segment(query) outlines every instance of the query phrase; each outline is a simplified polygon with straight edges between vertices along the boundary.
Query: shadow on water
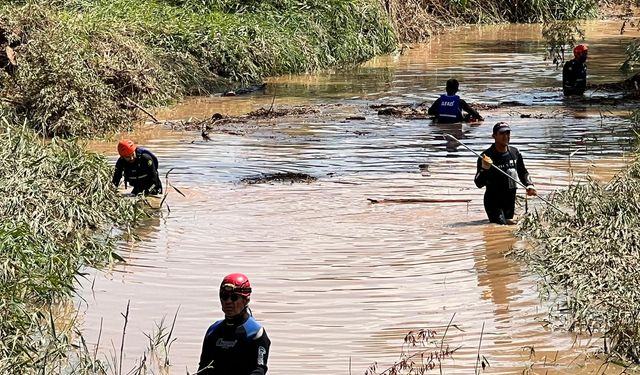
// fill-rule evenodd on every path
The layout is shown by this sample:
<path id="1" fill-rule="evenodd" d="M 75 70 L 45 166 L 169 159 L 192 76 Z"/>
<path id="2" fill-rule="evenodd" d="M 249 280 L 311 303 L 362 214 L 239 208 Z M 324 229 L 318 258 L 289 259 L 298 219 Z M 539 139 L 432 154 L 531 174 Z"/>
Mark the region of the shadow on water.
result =
<path id="1" fill-rule="evenodd" d="M 444 369 L 446 374 L 469 374 L 475 362 L 481 327 L 485 324 L 483 353 L 491 363 L 488 373 L 521 373 L 532 360 L 522 347 L 535 347 L 537 362 L 555 354 L 549 373 L 594 373 L 584 355 L 592 343 L 562 332 L 551 332 L 541 325 L 545 309 L 539 302 L 535 280 L 505 255 L 514 242 L 510 229 L 486 224 L 481 191 L 472 184 L 477 161 L 473 153 L 441 137 L 446 131 L 480 153 L 491 144 L 491 126 L 500 120 L 511 123 L 513 144 L 521 150 L 539 192 L 545 196 L 592 171 L 607 176 L 623 166 L 634 139 L 629 120 L 615 114 L 603 116 L 604 107 L 564 105 L 559 94 L 559 73 L 542 60 L 543 47 L 536 24 L 465 28 L 409 50 L 406 55 L 381 57 L 353 70 L 270 78 L 266 94 L 232 97 L 195 98 L 158 115 L 168 119 L 206 118 L 217 112 L 232 116 L 270 105 L 276 92 L 275 105 L 334 104 L 313 115 L 254 120 L 243 135 L 210 132 L 211 141 L 203 141 L 200 131 L 134 133 L 132 137 L 158 154 L 164 173 L 172 167 L 171 180 L 186 197 L 170 191 L 167 201 L 172 210 L 141 230 L 141 241 L 122 245 L 121 254 L 129 261 L 110 272 L 97 272 L 94 285 L 83 283 L 82 297 L 87 300 L 84 329 L 89 341 L 94 344 L 103 318 L 102 343 L 119 345 L 123 309 L 132 300 L 125 356 L 131 361 L 141 352 L 154 322 L 180 309 L 171 354 L 173 375 L 195 370 L 204 329 L 222 315 L 216 297 L 219 280 L 229 272 L 245 272 L 254 286 L 251 304 L 257 320 L 264 322 L 274 344 L 268 373 L 348 373 L 362 373 L 371 363 L 397 360 L 399 342 L 410 329 L 444 327 L 454 313 L 463 331 L 450 333 L 451 343 L 462 347 Z M 471 103 L 496 103 L 508 100 L 531 100 L 530 105 L 480 111 L 486 120 L 480 124 L 434 125 L 427 121 L 380 116 L 368 105 L 379 102 L 412 103 L 435 100 L 442 92 L 445 80 L 454 75 L 461 81 L 461 96 Z M 616 75 L 613 65 L 602 63 L 597 47 L 609 42 L 608 53 L 622 53 L 626 36 L 613 44 L 619 25 L 597 23 L 587 29 L 593 79 Z M 282 174 L 317 176 L 315 183 L 238 184 L 243 178 Z M 462 203 L 369 204 L 366 198 L 425 198 L 471 201 Z M 529 209 L 535 209 L 540 201 L 531 199 Z M 364 120 L 345 120 L 358 115 Z"/>

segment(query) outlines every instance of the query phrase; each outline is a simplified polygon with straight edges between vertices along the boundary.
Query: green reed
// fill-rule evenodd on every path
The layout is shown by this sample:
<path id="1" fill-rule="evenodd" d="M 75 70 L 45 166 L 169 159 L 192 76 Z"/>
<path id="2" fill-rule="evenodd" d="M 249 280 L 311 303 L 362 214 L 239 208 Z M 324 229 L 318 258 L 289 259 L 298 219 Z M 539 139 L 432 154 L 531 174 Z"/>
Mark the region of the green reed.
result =
<path id="1" fill-rule="evenodd" d="M 19 67 L 0 71 L 0 111 L 9 112 L 28 120 L 32 127 L 45 135 L 94 137 L 129 127 L 136 111 L 135 103 L 145 106 L 163 105 L 187 95 L 220 91 L 227 87 L 255 83 L 268 76 L 316 70 L 359 63 L 374 56 L 394 51 L 398 40 L 406 42 L 423 40 L 446 27 L 463 23 L 529 22 L 592 17 L 597 11 L 596 0 L 520 0 L 509 2 L 469 0 L 377 0 L 270 0 L 266 1 L 210 0 L 64 0 L 53 1 L 36 0 L 28 2 L 6 1 L 0 4 L 0 41 L 7 40 L 14 48 Z"/>
<path id="2" fill-rule="evenodd" d="M 7 2 L 0 5 L 0 40 L 7 39 L 14 44 L 18 67 L 15 72 L 0 71 L 0 106 L 29 121 L 35 129 L 46 135 L 78 136 L 96 136 L 129 126 L 134 108 L 127 99 L 143 105 L 155 106 L 191 94 L 206 94 L 230 85 L 245 85 L 259 81 L 264 77 L 294 72 L 302 72 L 357 63 L 394 50 L 396 41 L 392 29 L 378 3 L 361 0 L 306 1 L 258 1 L 251 2 L 176 0 L 171 1 L 79 0 L 48 2 L 37 0 L 26 4 Z"/>
<path id="3" fill-rule="evenodd" d="M 433 34 L 441 32 L 447 28 L 466 23 L 479 23 L 484 24 L 508 22 L 526 23 L 584 19 L 595 17 L 598 12 L 599 0 L 517 0 L 513 1 L 483 0 L 381 0 L 391 19 L 401 42 L 415 42 L 425 40 Z"/>
<path id="4" fill-rule="evenodd" d="M 640 291 L 637 286 L 640 282 L 640 273 L 636 271 L 640 266 L 640 220 L 640 159 L 636 159 L 630 166 L 605 185 L 590 178 L 555 195 L 554 202 L 571 209 L 573 213 L 567 216 L 548 209 L 533 213 L 525 218 L 520 233 L 532 242 L 532 248 L 516 250 L 516 254 L 525 259 L 542 278 L 543 289 L 556 300 L 557 308 L 552 311 L 552 322 L 573 330 L 584 332 L 599 332 L 605 337 L 605 349 L 619 356 L 625 361 L 640 362 Z"/>
<path id="5" fill-rule="evenodd" d="M 401 349 L 400 358 L 388 367 L 382 367 L 376 362 L 371 365 L 365 370 L 364 375 L 394 375 L 425 374 L 429 372 L 435 372 L 439 370 L 442 374 L 442 362 L 452 359 L 454 354 L 460 347 L 451 348 L 449 344 L 445 344 L 446 333 L 447 327 L 441 338 L 436 331 L 431 329 L 422 329 L 409 331 L 405 336 Z M 486 367 L 486 359 L 482 356 L 482 369 Z"/>
<path id="6" fill-rule="evenodd" d="M 146 216 L 145 212 L 132 201 L 122 198 L 111 184 L 111 170 L 102 156 L 85 152 L 81 144 L 56 138 L 45 142 L 24 125 L 16 126 L 6 118 L 0 118 L 3 129 L 0 133 L 0 338 L 0 374 L 70 373 L 63 370 L 76 366 L 101 366 L 88 360 L 89 353 L 79 350 L 71 353 L 76 359 L 69 363 L 69 354 L 76 344 L 76 333 L 73 323 L 61 322 L 56 308 L 73 294 L 82 267 L 105 264 L 120 258 L 113 251 L 118 232 L 125 231 Z"/>

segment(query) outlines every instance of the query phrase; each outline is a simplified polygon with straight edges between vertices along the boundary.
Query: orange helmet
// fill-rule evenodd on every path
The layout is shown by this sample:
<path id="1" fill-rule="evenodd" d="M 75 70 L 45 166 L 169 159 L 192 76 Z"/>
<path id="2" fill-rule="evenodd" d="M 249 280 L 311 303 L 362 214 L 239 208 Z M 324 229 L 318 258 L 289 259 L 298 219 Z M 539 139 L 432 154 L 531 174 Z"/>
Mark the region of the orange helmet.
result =
<path id="1" fill-rule="evenodd" d="M 575 57 L 578 58 L 582 56 L 582 55 L 586 55 L 588 52 L 588 47 L 585 45 L 581 44 L 574 47 L 573 52 Z"/>
<path id="2" fill-rule="evenodd" d="M 134 154 L 136 149 L 136 146 L 133 141 L 132 141 L 128 139 L 123 139 L 119 141 L 117 148 L 118 152 L 121 157 L 127 158 Z"/>

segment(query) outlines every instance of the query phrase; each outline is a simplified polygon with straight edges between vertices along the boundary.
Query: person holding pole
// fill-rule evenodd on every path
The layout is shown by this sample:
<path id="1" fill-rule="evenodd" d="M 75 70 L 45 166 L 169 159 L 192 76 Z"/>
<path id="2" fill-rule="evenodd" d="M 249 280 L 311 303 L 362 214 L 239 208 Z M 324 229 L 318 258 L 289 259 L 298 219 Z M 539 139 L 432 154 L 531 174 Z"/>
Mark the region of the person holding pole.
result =
<path id="1" fill-rule="evenodd" d="M 486 150 L 482 154 L 477 163 L 477 171 L 474 181 L 478 188 L 486 187 L 484 198 L 484 206 L 490 223 L 515 225 L 514 215 L 517 185 L 519 180 L 526 189 L 527 195 L 532 196 L 538 195 L 532 183 L 521 154 L 515 147 L 509 145 L 511 132 L 510 126 L 505 122 L 497 122 L 493 128 L 494 143 Z"/>

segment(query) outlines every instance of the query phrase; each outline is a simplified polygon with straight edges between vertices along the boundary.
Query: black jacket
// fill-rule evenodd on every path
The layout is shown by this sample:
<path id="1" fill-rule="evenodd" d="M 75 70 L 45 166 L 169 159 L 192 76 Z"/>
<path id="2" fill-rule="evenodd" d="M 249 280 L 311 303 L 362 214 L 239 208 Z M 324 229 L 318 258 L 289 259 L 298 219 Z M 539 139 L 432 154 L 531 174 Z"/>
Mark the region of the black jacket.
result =
<path id="1" fill-rule="evenodd" d="M 209 327 L 204 338 L 199 365 L 199 375 L 264 375 L 267 371 L 267 363 L 270 345 L 270 341 L 263 327 L 248 313 L 236 319 L 227 319 L 218 321 Z"/>
<path id="2" fill-rule="evenodd" d="M 149 194 L 162 194 L 162 184 L 158 175 L 156 159 L 147 151 L 138 147 L 136 150 L 136 159 L 131 163 L 121 157 L 116 162 L 114 174 L 111 182 L 117 187 L 124 175 L 125 182 L 133 187 L 132 194 L 138 194 L 142 193 Z"/>
<path id="3" fill-rule="evenodd" d="M 564 64 L 563 69 L 563 89 L 564 95 L 583 95 L 586 88 L 587 78 L 587 66 L 585 62 L 580 60 L 572 59 Z"/>
<path id="4" fill-rule="evenodd" d="M 494 165 L 514 178 L 518 179 L 526 186 L 532 185 L 530 177 L 523 160 L 522 156 L 517 148 L 509 145 L 506 153 L 500 153 L 495 147 L 495 143 L 482 154 L 489 156 L 492 160 Z M 474 179 L 476 186 L 480 188 L 486 186 L 486 194 L 498 198 L 502 195 L 512 193 L 517 189 L 517 184 L 506 176 L 493 168 L 486 170 L 482 168 L 482 160 L 478 158 L 477 167 L 477 172 Z"/>

